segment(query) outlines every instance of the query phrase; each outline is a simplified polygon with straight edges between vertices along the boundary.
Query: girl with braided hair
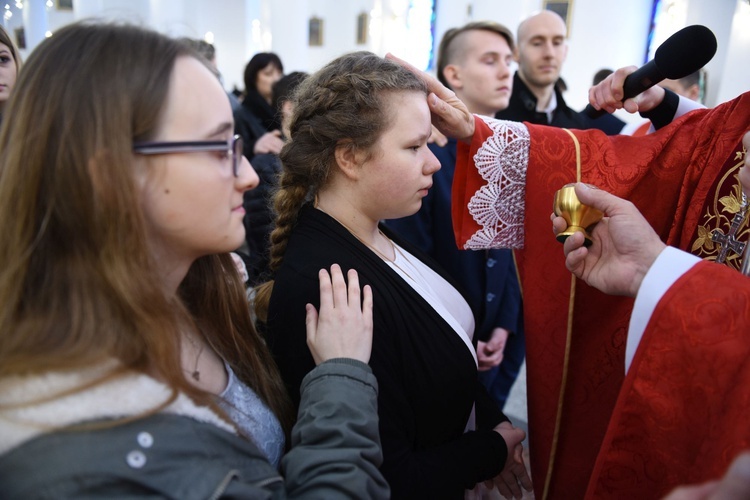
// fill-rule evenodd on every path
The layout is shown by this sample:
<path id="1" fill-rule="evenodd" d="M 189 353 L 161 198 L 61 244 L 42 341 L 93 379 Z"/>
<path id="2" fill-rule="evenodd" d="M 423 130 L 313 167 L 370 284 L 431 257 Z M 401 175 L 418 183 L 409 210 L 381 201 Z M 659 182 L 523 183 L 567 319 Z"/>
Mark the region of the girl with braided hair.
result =
<path id="1" fill-rule="evenodd" d="M 270 265 L 275 278 L 257 289 L 256 311 L 266 330 L 267 338 L 294 402 L 299 403 L 300 382 L 314 362 L 305 346 L 305 318 L 301 306 L 317 303 L 317 270 L 337 262 L 343 270 L 356 269 L 363 284 L 371 285 L 375 306 L 373 351 L 370 364 L 379 381 L 379 418 L 384 460 L 381 470 L 391 486 L 393 498 L 463 498 L 466 489 L 471 490 L 479 483 L 495 484 L 505 496 L 521 496 L 520 485 L 531 487 L 520 454 L 524 432 L 514 427 L 489 398 L 477 378 L 477 360 L 471 338 L 474 326 L 473 312 L 451 281 L 430 259 L 388 231 L 379 221 L 411 215 L 418 210 L 440 165 L 427 146 L 431 128 L 425 83 L 391 61 L 361 51 L 337 58 L 304 82 L 298 90 L 289 139 L 281 151 L 282 171 L 274 201 L 277 218 L 271 237 Z"/>

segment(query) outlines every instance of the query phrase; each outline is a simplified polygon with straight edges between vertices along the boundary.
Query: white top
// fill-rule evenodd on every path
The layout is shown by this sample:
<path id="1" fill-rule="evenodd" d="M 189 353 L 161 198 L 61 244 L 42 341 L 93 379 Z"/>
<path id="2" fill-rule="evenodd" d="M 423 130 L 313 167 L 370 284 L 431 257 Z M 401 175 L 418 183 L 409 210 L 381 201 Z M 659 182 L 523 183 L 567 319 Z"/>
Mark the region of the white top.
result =
<path id="1" fill-rule="evenodd" d="M 477 364 L 477 359 L 472 340 L 475 326 L 473 313 L 469 305 L 460 293 L 442 277 L 413 255 L 394 243 L 395 253 L 394 262 L 384 261 L 403 278 L 416 292 L 420 294 L 447 323 L 454 329 L 471 353 Z"/>
<path id="2" fill-rule="evenodd" d="M 626 375 L 639 344 L 656 306 L 668 289 L 686 272 L 702 259 L 673 247 L 666 247 L 660 254 L 649 269 L 638 290 L 627 336 L 625 367 Z"/>
<path id="3" fill-rule="evenodd" d="M 545 109 L 537 109 L 538 112 L 542 112 L 546 114 L 547 120 L 547 124 L 551 123 L 553 118 L 553 114 L 557 107 L 557 102 L 556 93 L 553 91 L 551 95 L 549 103 Z"/>
<path id="4" fill-rule="evenodd" d="M 472 342 L 475 325 L 473 313 L 469 305 L 460 293 L 442 277 L 420 260 L 393 242 L 395 257 L 394 262 L 383 260 L 394 270 L 450 325 L 465 344 L 478 367 L 477 355 Z M 475 430 L 476 426 L 475 404 L 465 426 L 465 432 Z"/>

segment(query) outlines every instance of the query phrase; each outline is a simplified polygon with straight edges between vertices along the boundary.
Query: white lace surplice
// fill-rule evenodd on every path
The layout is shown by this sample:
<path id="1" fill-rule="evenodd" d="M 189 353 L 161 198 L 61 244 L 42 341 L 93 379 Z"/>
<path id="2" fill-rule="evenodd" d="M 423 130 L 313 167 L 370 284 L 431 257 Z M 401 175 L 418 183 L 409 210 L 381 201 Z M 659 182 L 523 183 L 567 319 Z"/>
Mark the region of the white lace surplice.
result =
<path id="1" fill-rule="evenodd" d="M 474 195 L 468 205 L 468 210 L 473 219 L 482 227 L 465 243 L 464 248 L 469 249 L 510 248 L 522 248 L 524 237 L 525 196 L 526 174 L 529 157 L 530 136 L 527 127 L 522 123 L 481 117 L 493 131 L 493 136 L 488 137 L 474 156 L 475 165 L 479 174 L 486 182 Z"/>

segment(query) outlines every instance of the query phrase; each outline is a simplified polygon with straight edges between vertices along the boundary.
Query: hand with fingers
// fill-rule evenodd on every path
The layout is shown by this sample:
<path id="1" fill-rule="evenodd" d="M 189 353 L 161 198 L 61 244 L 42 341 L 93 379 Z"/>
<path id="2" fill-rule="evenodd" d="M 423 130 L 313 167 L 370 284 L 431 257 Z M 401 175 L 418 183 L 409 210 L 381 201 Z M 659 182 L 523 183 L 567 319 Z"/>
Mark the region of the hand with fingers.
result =
<path id="1" fill-rule="evenodd" d="M 737 457 L 730 466 L 724 476 L 720 479 L 692 486 L 681 486 L 672 491 L 664 500 L 733 500 L 750 498 L 750 452 L 746 451 Z"/>
<path id="2" fill-rule="evenodd" d="M 593 244 L 588 248 L 584 246 L 584 235 L 578 231 L 566 239 L 563 249 L 566 257 L 566 267 L 577 277 L 584 280 L 588 284 L 608 294 L 618 295 L 635 296 L 646 273 L 661 252 L 666 247 L 643 216 L 632 203 L 599 189 L 589 187 L 579 182 L 575 187 L 576 195 L 582 203 L 598 209 L 605 213 L 605 217 L 598 223 L 591 232 Z M 564 219 L 551 215 L 555 235 L 565 229 L 567 225 Z"/>
<path id="3" fill-rule="evenodd" d="M 279 154 L 284 144 L 280 130 L 273 130 L 262 135 L 256 142 L 253 149 L 254 154 L 265 154 L 270 153 L 275 154 Z"/>
<path id="4" fill-rule="evenodd" d="M 487 482 L 486 486 L 491 489 L 491 482 L 497 488 L 500 494 L 509 499 L 514 498 L 520 499 L 523 495 L 522 488 L 528 491 L 532 491 L 533 486 L 523 458 L 523 447 L 522 443 L 526 436 L 523 430 L 515 427 L 509 422 L 503 422 L 493 429 L 504 437 L 508 450 L 508 456 L 503 470 L 491 481 Z"/>
<path id="5" fill-rule="evenodd" d="M 613 112 L 618 109 L 624 109 L 630 113 L 645 112 L 652 110 L 664 100 L 665 90 L 657 85 L 653 86 L 637 96 L 623 101 L 624 92 L 623 88 L 626 77 L 638 69 L 636 66 L 628 66 L 617 70 L 598 84 L 589 89 L 589 103 L 598 110 L 603 109 L 609 113 Z"/>
<path id="6" fill-rule="evenodd" d="M 486 342 L 478 341 L 477 348 L 478 370 L 483 371 L 489 370 L 497 366 L 502 362 L 504 354 L 504 349 L 509 336 L 508 330 L 499 327 L 494 329 L 490 338 Z"/>
<path id="7" fill-rule="evenodd" d="M 371 356 L 373 331 L 373 302 L 372 291 L 369 285 L 365 285 L 361 291 L 357 272 L 351 268 L 347 274 L 348 284 L 344 279 L 341 268 L 335 264 L 331 266 L 330 274 L 324 269 L 319 270 L 320 290 L 320 309 L 319 313 L 311 304 L 306 304 L 307 343 L 316 365 L 333 358 L 351 358 L 367 363 Z"/>

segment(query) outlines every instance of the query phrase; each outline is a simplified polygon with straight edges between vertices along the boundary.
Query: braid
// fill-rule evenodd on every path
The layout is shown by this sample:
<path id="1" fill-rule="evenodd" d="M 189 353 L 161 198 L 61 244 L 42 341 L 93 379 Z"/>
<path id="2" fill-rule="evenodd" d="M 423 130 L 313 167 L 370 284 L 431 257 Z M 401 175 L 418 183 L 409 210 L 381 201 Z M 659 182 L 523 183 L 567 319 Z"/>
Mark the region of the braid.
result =
<path id="1" fill-rule="evenodd" d="M 290 234 L 296 222 L 299 211 L 306 200 L 309 189 L 307 185 L 290 183 L 289 178 L 293 176 L 284 171 L 280 178 L 280 188 L 274 196 L 275 226 L 270 237 L 271 244 L 270 253 L 270 267 L 272 271 L 277 270 L 281 264 Z"/>
<path id="2" fill-rule="evenodd" d="M 269 266 L 271 271 L 275 271 L 280 267 L 287 247 L 287 243 L 298 216 L 300 209 L 306 200 L 309 188 L 307 184 L 299 182 L 292 173 L 282 169 L 279 181 L 279 188 L 274 195 L 273 202 L 275 214 L 275 224 L 270 236 L 271 241 Z M 255 292 L 254 306 L 256 315 L 260 321 L 266 322 L 269 304 L 274 281 L 270 280 L 256 287 Z"/>

